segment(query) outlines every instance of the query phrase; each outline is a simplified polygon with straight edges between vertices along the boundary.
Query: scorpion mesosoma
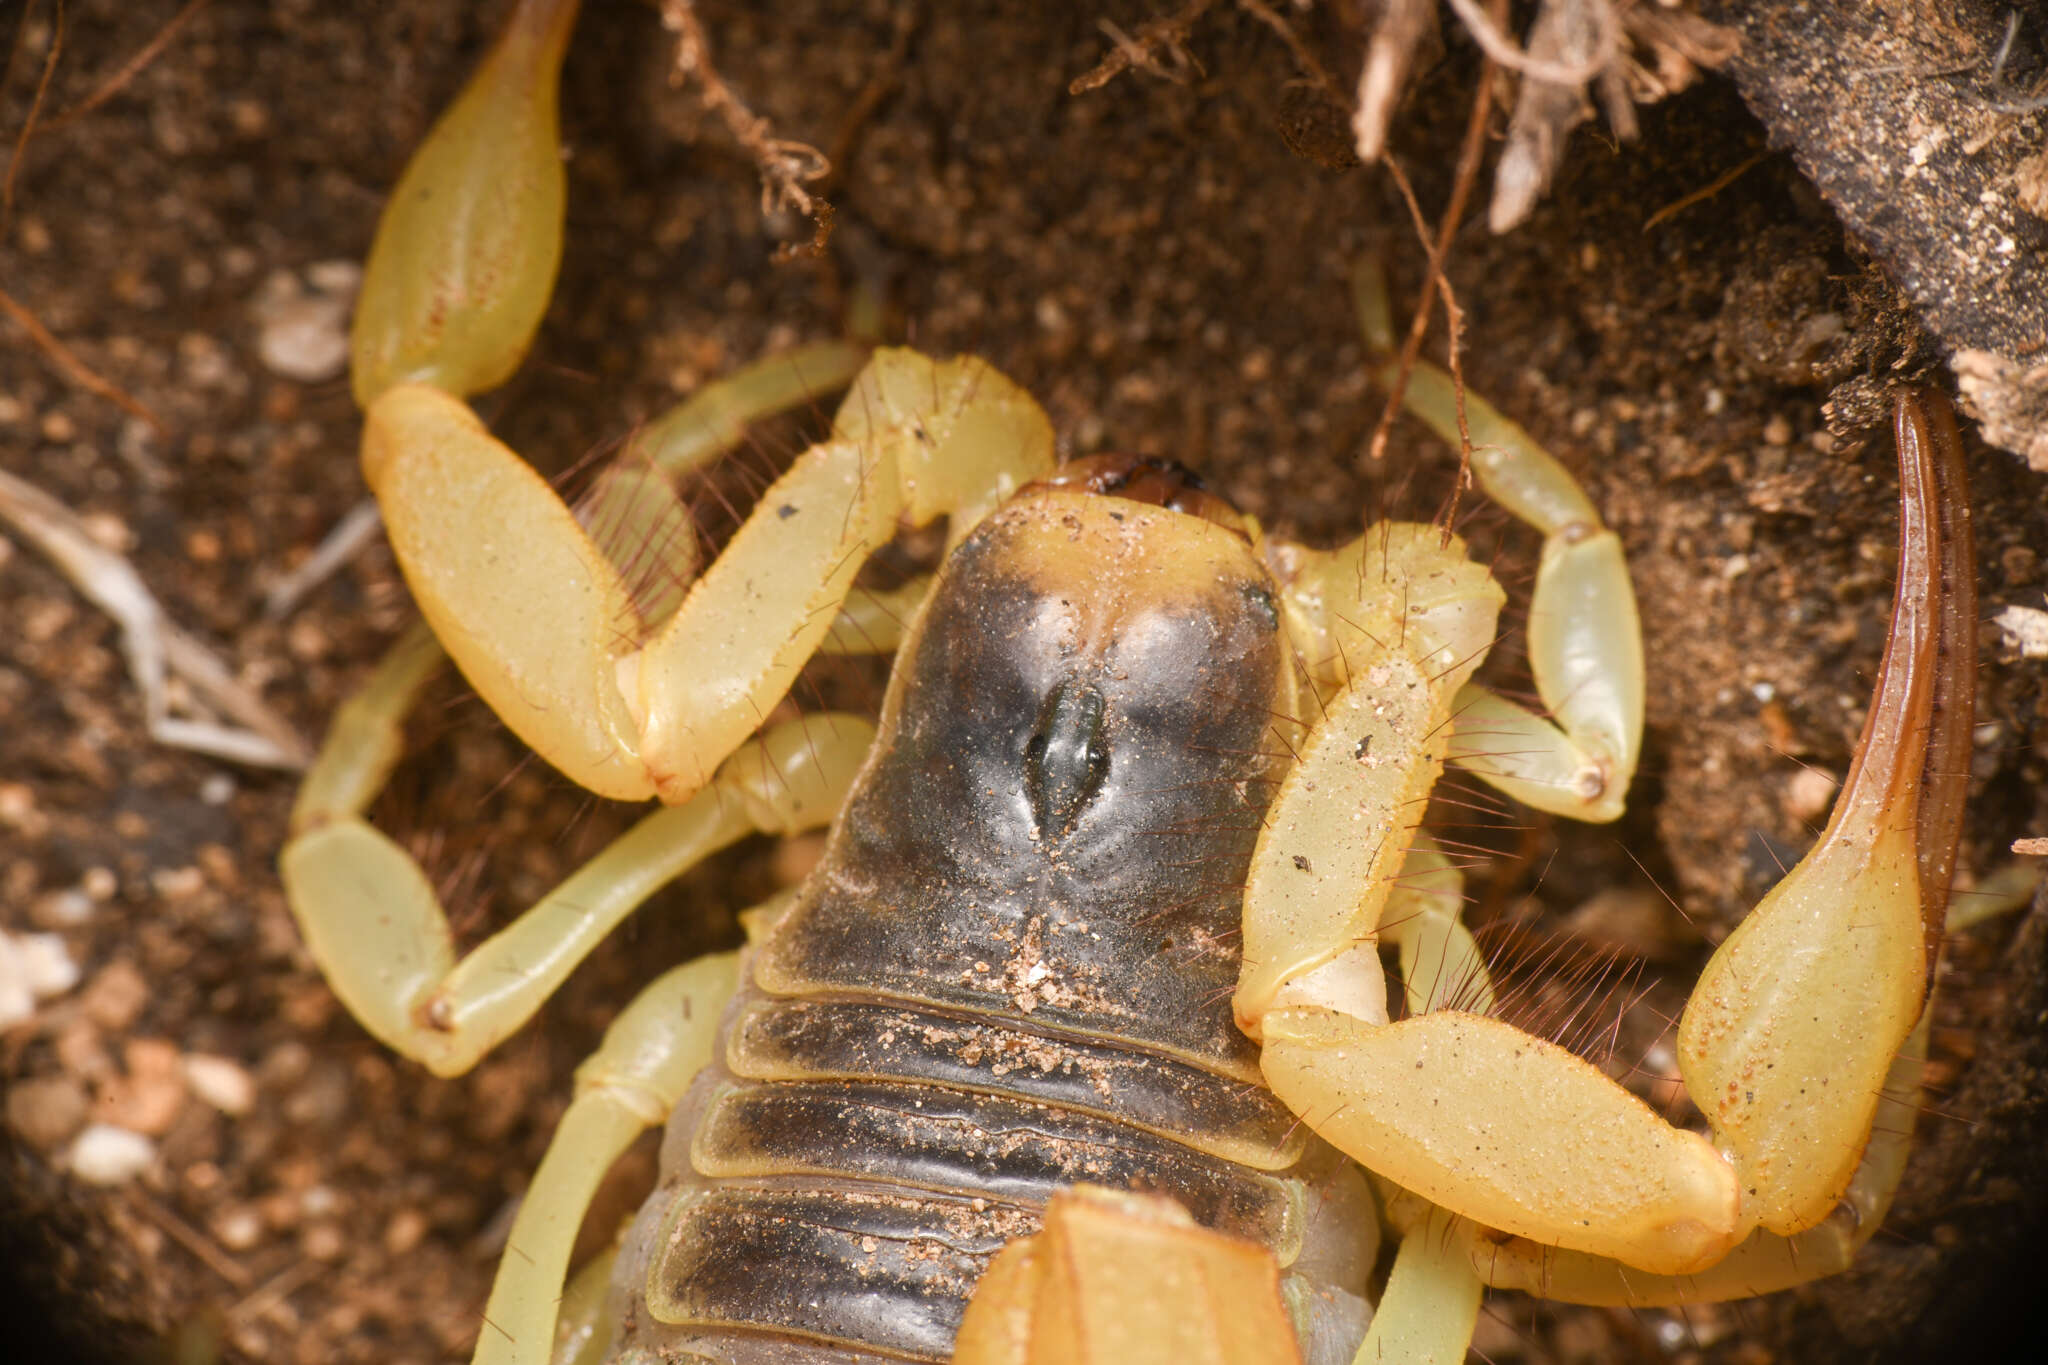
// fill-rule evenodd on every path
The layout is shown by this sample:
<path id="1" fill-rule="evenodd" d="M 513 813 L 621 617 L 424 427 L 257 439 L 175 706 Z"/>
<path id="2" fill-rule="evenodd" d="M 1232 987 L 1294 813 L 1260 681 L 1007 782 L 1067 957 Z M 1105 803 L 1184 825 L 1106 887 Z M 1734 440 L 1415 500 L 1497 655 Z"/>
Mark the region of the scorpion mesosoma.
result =
<path id="1" fill-rule="evenodd" d="M 751 415 L 853 379 L 828 439 L 802 455 L 686 596 L 637 600 L 612 561 L 620 542 L 585 527 L 460 401 L 516 366 L 540 318 L 561 248 L 553 86 L 574 5 L 531 0 L 408 169 L 380 228 L 357 321 L 354 381 L 367 410 L 362 462 L 433 637 L 409 637 L 339 718 L 302 796 L 282 868 L 295 915 L 338 995 L 373 1034 L 440 1073 L 460 1072 L 526 1020 L 587 950 L 661 882 L 745 833 L 833 826 L 823 863 L 796 891 L 753 916 L 754 948 L 677 967 L 630 1004 L 592 1058 L 512 1230 L 477 1359 L 945 1359 L 995 1360 L 1455 1360 L 1487 1282 L 1585 1302 L 1674 1303 L 1757 1293 L 1838 1269 L 1874 1229 L 1903 1165 L 1935 942 L 1958 834 L 1974 643 L 1968 529 L 1957 444 L 1945 409 L 1901 400 L 1902 560 L 1892 631 L 1858 762 L 1819 843 L 1716 954 L 1680 1024 L 1680 1064 L 1715 1138 L 1675 1129 L 1592 1065 L 1491 1017 L 1485 965 L 1459 918 L 1459 875 L 1418 829 L 1429 791 L 1447 761 L 1541 808 L 1592 820 L 1619 813 L 1641 735 L 1642 652 L 1620 544 L 1564 470 L 1516 428 L 1476 402 L 1479 482 L 1546 537 L 1531 611 L 1530 660 L 1547 717 L 1474 684 L 1505 594 L 1439 528 L 1387 523 L 1328 553 L 1277 543 L 1170 465 L 1106 459 L 1055 469 L 1050 421 L 1029 397 L 982 362 L 825 347 L 793 390 L 783 370 L 755 370 L 641 434 L 640 462 L 601 487 L 632 544 L 660 543 L 683 515 L 657 471 L 702 459 Z M 397 724 L 437 653 L 436 640 L 510 726 L 556 768 L 602 795 L 667 802 L 516 922 L 457 962 L 443 910 L 413 861 L 360 817 L 395 759 Z M 666 1119 L 662 1182 L 610 1265 L 562 1291 L 573 1233 L 612 1157 Z M 820 715 L 749 738 L 813 651 L 897 646 L 903 645 L 879 722 Z M 854 588 L 860 562 L 898 526 L 950 518 L 950 552 L 935 581 L 886 598 Z M 1365 1171 L 1402 1243 L 1375 1315 L 1364 1304 L 1378 1221 Z M 1169 1195 L 1210 1232 L 1125 1194 L 1046 1200 L 1073 1183 Z M 1380 951 L 1399 953 L 1406 1017 L 1389 1016 Z M 1119 1284 L 1076 1276 L 1126 1248 Z M 1413 405 L 1447 422 L 1425 371 Z M 1220 1254 L 1218 1231 L 1265 1248 Z"/>

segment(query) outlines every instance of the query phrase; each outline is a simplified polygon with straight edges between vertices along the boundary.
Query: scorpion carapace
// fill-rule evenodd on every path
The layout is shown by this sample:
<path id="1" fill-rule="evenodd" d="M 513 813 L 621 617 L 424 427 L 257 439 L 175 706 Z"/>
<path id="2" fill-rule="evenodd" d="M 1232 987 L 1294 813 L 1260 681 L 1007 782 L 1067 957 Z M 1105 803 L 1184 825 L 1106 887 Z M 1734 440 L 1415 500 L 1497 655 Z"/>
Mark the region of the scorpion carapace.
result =
<path id="1" fill-rule="evenodd" d="M 991 516 L 951 556 L 897 663 L 874 747 L 819 865 L 753 957 L 751 975 L 728 1011 L 718 1062 L 698 1078 L 668 1130 L 663 1185 L 628 1242 L 614 1291 L 632 1300 L 619 1346 L 737 1361 L 860 1354 L 946 1359 L 968 1294 L 1003 1242 L 1032 1232 L 1052 1191 L 1078 1181 L 1172 1194 L 1203 1223 L 1271 1246 L 1334 1331 L 1356 1341 L 1371 1247 L 1360 1247 L 1363 1183 L 1260 1085 L 1256 1049 L 1231 1022 L 1242 885 L 1278 757 L 1271 726 L 1293 703 L 1271 580 L 1247 537 L 1211 520 L 1114 495 L 1041 486 Z"/>

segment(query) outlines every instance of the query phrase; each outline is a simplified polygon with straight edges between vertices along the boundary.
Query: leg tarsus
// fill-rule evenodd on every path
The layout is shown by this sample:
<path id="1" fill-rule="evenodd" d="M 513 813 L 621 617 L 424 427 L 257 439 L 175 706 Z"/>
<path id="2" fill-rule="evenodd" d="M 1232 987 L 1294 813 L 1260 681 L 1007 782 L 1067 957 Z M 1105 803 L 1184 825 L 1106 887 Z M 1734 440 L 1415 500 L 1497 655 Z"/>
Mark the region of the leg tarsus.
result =
<path id="1" fill-rule="evenodd" d="M 294 838 L 335 820 L 364 814 L 403 754 L 403 722 L 425 683 L 446 657 L 426 624 L 415 621 L 388 650 L 365 685 L 338 709 L 313 765 L 297 792 L 289 826 Z"/>
<path id="2" fill-rule="evenodd" d="M 1366 1337 L 1354 1359 L 1354 1365 L 1462 1365 L 1473 1333 L 1485 1286 L 1451 1238 L 1450 1225 L 1458 1220 L 1446 1211 L 1437 1209 L 1402 1237 L 1385 1293 L 1381 1297 Z"/>
<path id="3" fill-rule="evenodd" d="M 1464 406 L 1472 443 L 1472 470 L 1485 494 L 1545 536 L 1531 603 L 1528 637 L 1531 671 L 1550 720 L 1471 687 L 1464 700 L 1473 704 L 1473 733 L 1461 719 L 1453 760 L 1528 805 L 1572 818 L 1604 822 L 1618 817 L 1639 756 L 1644 706 L 1644 665 L 1638 612 L 1620 544 L 1570 472 L 1520 426 L 1468 390 Z M 1426 361 L 1416 362 L 1403 393 L 1403 406 L 1455 446 L 1461 441 L 1453 376 Z M 1383 279 L 1376 262 L 1362 262 L 1353 283 L 1367 346 L 1384 353 L 1393 345 Z M 1378 360 L 1380 383 L 1393 382 L 1394 361 Z"/>
<path id="4" fill-rule="evenodd" d="M 457 961 L 445 911 L 423 873 L 404 850 L 356 816 L 334 820 L 291 841 L 279 863 L 288 899 L 303 935 L 333 989 L 367 1030 L 394 1049 L 442 1075 L 459 1074 L 526 1022 L 590 949 L 652 892 L 719 848 L 755 831 L 785 833 L 825 825 L 835 813 L 873 736 L 869 722 L 854 716 L 820 715 L 779 727 L 732 756 L 713 785 L 682 806 L 663 808 L 642 820 L 508 926 Z"/>
<path id="5" fill-rule="evenodd" d="M 520 1206 L 492 1289 L 475 1358 L 476 1365 L 538 1365 L 548 1359 L 556 1338 L 556 1317 L 575 1237 L 597 1187 L 615 1160 L 643 1131 L 664 1121 L 715 1046 L 719 1018 L 738 981 L 738 953 L 704 957 L 664 974 L 642 992 L 608 1029 L 601 1047 L 578 1068 L 576 1093 Z"/>

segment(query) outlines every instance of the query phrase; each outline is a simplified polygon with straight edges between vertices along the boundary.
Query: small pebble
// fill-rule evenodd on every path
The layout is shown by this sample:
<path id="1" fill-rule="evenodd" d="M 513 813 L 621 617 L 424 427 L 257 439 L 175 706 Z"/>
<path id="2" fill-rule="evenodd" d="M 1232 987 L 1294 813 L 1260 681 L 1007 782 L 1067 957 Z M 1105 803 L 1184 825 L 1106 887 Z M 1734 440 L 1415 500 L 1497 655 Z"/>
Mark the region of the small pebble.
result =
<path id="1" fill-rule="evenodd" d="M 151 1137 L 160 1137 L 170 1129 L 184 1103 L 186 1088 L 179 1051 L 174 1044 L 159 1038 L 130 1039 L 123 1047 L 124 1075 L 104 1081 L 94 1109 L 97 1119 Z"/>
<path id="2" fill-rule="evenodd" d="M 32 1016 L 38 1000 L 66 992 L 76 985 L 80 975 L 61 937 L 54 934 L 12 934 L 0 929 L 0 1030 Z"/>
<path id="3" fill-rule="evenodd" d="M 19 1080 L 7 1087 L 5 1109 L 8 1126 L 30 1146 L 42 1152 L 53 1152 L 77 1133 L 87 1120 L 88 1098 L 82 1085 L 72 1076 L 53 1076 Z"/>
<path id="4" fill-rule="evenodd" d="M 313 1260 L 329 1262 L 340 1259 L 347 1247 L 347 1240 L 342 1230 L 333 1224 L 324 1222 L 309 1225 L 300 1237 L 300 1248 L 303 1254 Z"/>
<path id="5" fill-rule="evenodd" d="M 2048 611 L 2016 605 L 2006 607 L 1993 617 L 2006 647 L 2017 651 L 2022 659 L 2048 659 Z"/>
<path id="6" fill-rule="evenodd" d="M 261 328 L 258 341 L 259 356 L 268 370 L 283 377 L 309 383 L 321 382 L 339 375 L 348 363 L 348 341 L 345 325 L 348 314 L 347 302 L 317 297 L 299 299 L 281 307 Z"/>
<path id="7" fill-rule="evenodd" d="M 1801 822 L 1812 822 L 1828 809 L 1838 785 L 1837 779 L 1827 772 L 1813 768 L 1800 768 L 1788 778 L 1783 797 L 1783 804 L 1788 815 Z"/>
<path id="8" fill-rule="evenodd" d="M 258 1245 L 264 1237 L 264 1221 L 258 1210 L 251 1205 L 237 1205 L 222 1212 L 211 1221 L 211 1230 L 216 1239 L 229 1251 L 247 1251 Z"/>
<path id="9" fill-rule="evenodd" d="M 259 327 L 258 352 L 263 365 L 275 375 L 305 383 L 317 383 L 337 377 L 347 366 L 349 347 L 347 324 L 360 279 L 359 269 L 347 262 L 329 261 L 315 265 L 306 271 L 306 285 L 288 272 L 276 272 L 266 281 L 252 309 Z"/>
<path id="10" fill-rule="evenodd" d="M 236 1116 L 247 1114 L 254 1106 L 257 1085 L 248 1071 L 230 1059 L 209 1054 L 194 1053 L 183 1058 L 185 1078 L 193 1093 L 206 1103 L 225 1114 Z"/>
<path id="11" fill-rule="evenodd" d="M 126 959 L 119 959 L 97 973 L 81 993 L 80 1004 L 85 1016 L 108 1033 L 125 1033 L 139 1016 L 149 997 L 149 986 L 138 969 Z"/>
<path id="12" fill-rule="evenodd" d="M 409 1206 L 400 1209 L 394 1214 L 384 1231 L 383 1240 L 386 1252 L 395 1257 L 404 1255 L 419 1245 L 428 1231 L 428 1222 L 422 1211 Z"/>
<path id="13" fill-rule="evenodd" d="M 110 1186 L 127 1183 L 147 1169 L 157 1156 L 154 1141 L 142 1135 L 110 1124 L 94 1123 L 81 1132 L 71 1146 L 66 1164 L 78 1178 L 92 1184 Z"/>
<path id="14" fill-rule="evenodd" d="M 151 874 L 152 889 L 165 900 L 173 902 L 188 899 L 204 888 L 204 877 L 200 869 L 194 866 L 187 865 L 182 867 L 158 869 Z"/>
<path id="15" fill-rule="evenodd" d="M 80 888 L 65 888 L 39 898 L 31 908 L 31 916 L 37 923 L 55 928 L 74 927 L 84 924 L 91 917 L 94 907 L 93 899 Z"/>

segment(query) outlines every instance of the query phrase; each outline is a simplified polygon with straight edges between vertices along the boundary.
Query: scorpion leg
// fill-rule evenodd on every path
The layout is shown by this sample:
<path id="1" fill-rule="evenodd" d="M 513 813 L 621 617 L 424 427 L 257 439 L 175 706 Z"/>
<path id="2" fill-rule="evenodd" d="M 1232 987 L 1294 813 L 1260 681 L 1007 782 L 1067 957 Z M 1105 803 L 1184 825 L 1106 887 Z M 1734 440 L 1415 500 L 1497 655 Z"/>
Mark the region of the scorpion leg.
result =
<path id="1" fill-rule="evenodd" d="M 1400 649 L 1381 645 L 1357 685 L 1336 699 L 1283 784 L 1255 852 L 1246 894 L 1245 965 L 1235 1004 L 1241 1026 L 1264 1043 L 1261 1067 L 1274 1090 L 1334 1145 L 1424 1198 L 1511 1234 L 1670 1275 L 1691 1275 L 1718 1260 L 1759 1226 L 1786 1235 L 1817 1225 L 1851 1186 L 1888 1074 L 1923 1008 L 1958 823 L 1973 681 L 1967 509 L 1953 429 L 1908 402 L 1901 406 L 1902 543 L 1899 588 L 1883 669 L 1859 758 L 1821 840 L 1716 953 L 1680 1024 L 1680 1067 L 1728 1156 L 1697 1135 L 1670 1128 L 1640 1101 L 1578 1057 L 1489 1017 L 1446 1009 L 1388 1024 L 1376 945 L 1388 874 L 1406 856 L 1418 804 L 1441 768 L 1456 676 L 1435 673 Z"/>
<path id="2" fill-rule="evenodd" d="M 601 1045 L 576 1071 L 576 1091 L 519 1208 L 492 1288 L 474 1360 L 479 1365 L 535 1365 L 548 1359 L 556 1337 L 556 1319 L 576 1235 L 598 1185 L 617 1157 L 645 1130 L 663 1123 L 714 1049 L 718 1021 L 738 982 L 739 953 L 731 952 L 704 957 L 665 973 L 648 986 L 609 1027 Z"/>
<path id="3" fill-rule="evenodd" d="M 1620 543 L 1568 471 L 1521 427 L 1468 391 L 1463 406 L 1472 441 L 1472 471 L 1488 496 L 1544 535 L 1527 630 L 1529 657 L 1537 691 L 1552 721 L 1473 683 L 1459 696 L 1451 761 L 1533 808 L 1588 821 L 1610 821 L 1620 816 L 1639 753 L 1644 707 L 1644 664 L 1637 609 Z M 1458 398 L 1451 375 L 1425 361 L 1416 363 L 1404 391 L 1404 405 L 1454 446 L 1459 443 Z M 1383 278 L 1376 262 L 1364 262 L 1355 274 L 1354 292 L 1368 349 L 1387 357 L 1393 350 Z M 1377 363 L 1380 382 L 1391 383 L 1396 365 L 1387 358 Z"/>
<path id="4" fill-rule="evenodd" d="M 868 721 L 848 715 L 822 715 L 778 726 L 728 759 L 711 785 L 686 804 L 662 809 L 643 819 L 504 929 L 457 962 L 446 913 L 411 855 L 351 811 L 326 809 L 324 823 L 297 833 L 279 863 L 289 902 L 304 938 L 337 995 L 365 1028 L 388 1046 L 442 1075 L 459 1074 L 525 1022 L 598 941 L 654 891 L 706 856 L 753 832 L 792 833 L 822 826 L 836 813 L 873 735 Z"/>
<path id="5" fill-rule="evenodd" d="M 1416 1221 L 1403 1228 L 1392 1271 L 1355 1362 L 1360 1365 L 1397 1361 L 1407 1365 L 1459 1365 L 1464 1359 L 1486 1283 L 1465 1258 L 1452 1235 L 1465 1221 L 1404 1191 L 1401 1196 L 1422 1209 Z M 1462 1008 L 1483 1013 L 1493 1008 L 1494 992 L 1487 966 L 1462 918 L 1463 878 L 1457 869 L 1427 835 L 1416 835 L 1381 918 L 1382 937 L 1396 945 L 1408 1012 L 1413 1016 L 1442 1008 Z"/>
<path id="6" fill-rule="evenodd" d="M 1426 1217 L 1402 1236 L 1390 1276 L 1363 1344 L 1354 1358 L 1354 1365 L 1383 1365 L 1386 1361 L 1406 1365 L 1462 1365 L 1475 1327 L 1485 1284 L 1464 1258 L 1450 1231 L 1462 1220 L 1445 1210 L 1431 1206 Z"/>

